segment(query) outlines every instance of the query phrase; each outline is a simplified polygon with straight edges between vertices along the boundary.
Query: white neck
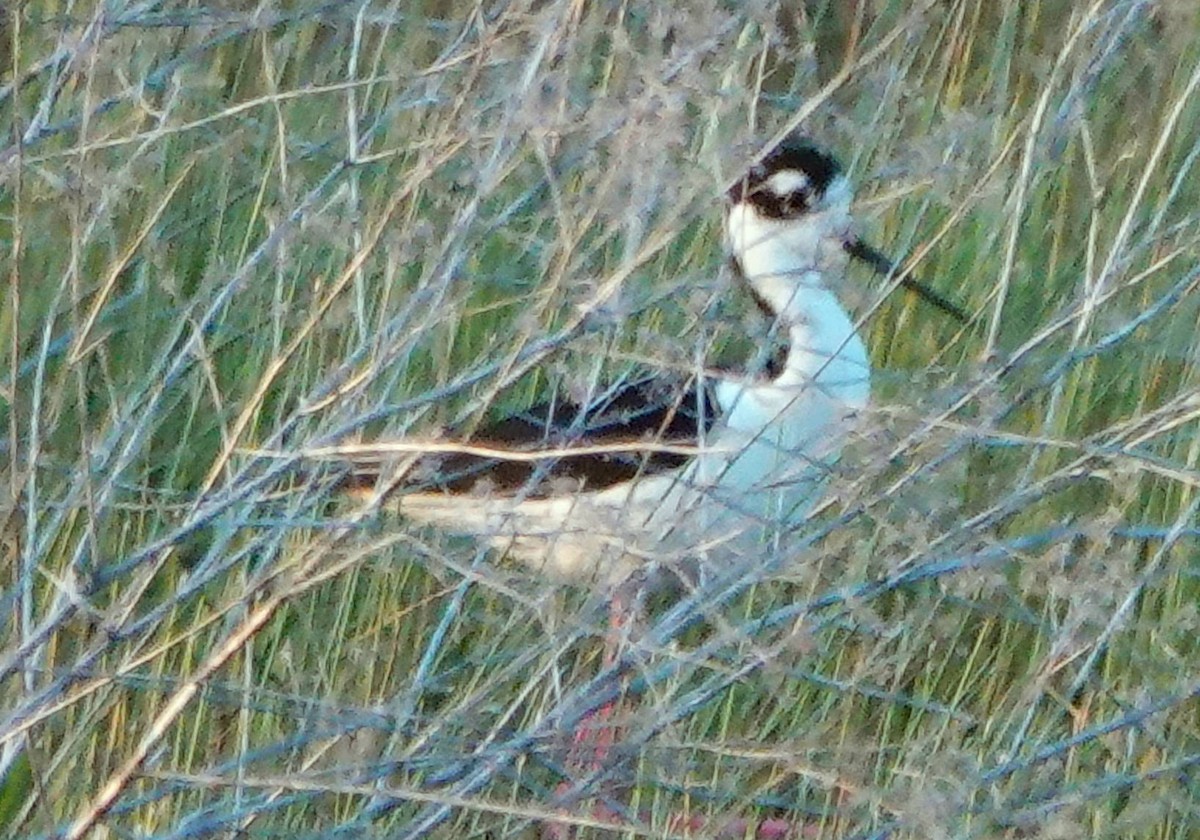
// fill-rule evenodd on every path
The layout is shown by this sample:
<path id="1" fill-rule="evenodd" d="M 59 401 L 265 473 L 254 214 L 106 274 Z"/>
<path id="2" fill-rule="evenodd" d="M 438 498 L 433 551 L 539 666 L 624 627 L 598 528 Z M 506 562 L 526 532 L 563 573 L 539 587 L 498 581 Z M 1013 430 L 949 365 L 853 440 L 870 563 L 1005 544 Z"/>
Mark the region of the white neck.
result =
<path id="1" fill-rule="evenodd" d="M 840 280 L 844 274 L 848 259 L 841 246 L 845 236 L 829 236 L 828 225 L 840 220 L 820 217 L 802 222 L 765 219 L 744 204 L 732 207 L 728 221 L 729 238 L 747 281 L 775 313 L 788 333 L 790 348 L 784 368 L 774 382 L 780 386 L 818 385 L 827 395 L 850 406 L 863 407 L 869 398 L 869 370 L 866 349 L 849 315 L 826 284 L 827 279 Z"/>

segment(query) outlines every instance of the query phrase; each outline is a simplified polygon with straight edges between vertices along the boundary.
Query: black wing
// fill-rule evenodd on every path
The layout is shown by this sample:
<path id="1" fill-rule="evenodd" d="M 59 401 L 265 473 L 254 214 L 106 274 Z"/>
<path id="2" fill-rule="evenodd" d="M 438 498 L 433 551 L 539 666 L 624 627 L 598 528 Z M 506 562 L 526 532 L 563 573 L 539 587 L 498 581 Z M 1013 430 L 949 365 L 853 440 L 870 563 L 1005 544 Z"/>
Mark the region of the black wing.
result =
<path id="1" fill-rule="evenodd" d="M 468 436 L 451 433 L 446 437 L 479 447 L 529 452 L 547 449 L 631 445 L 628 450 L 583 453 L 526 460 L 509 460 L 468 453 L 432 454 L 421 457 L 392 490 L 439 491 L 454 494 L 520 495 L 533 499 L 574 491 L 597 491 L 637 477 L 681 468 L 691 456 L 677 452 L 647 451 L 645 443 L 695 446 L 716 420 L 719 409 L 710 384 L 700 385 L 694 378 L 687 382 L 666 382 L 650 379 L 613 387 L 587 407 L 560 400 L 547 401 L 478 430 Z M 360 471 L 352 480 L 357 487 L 374 486 L 378 475 Z"/>

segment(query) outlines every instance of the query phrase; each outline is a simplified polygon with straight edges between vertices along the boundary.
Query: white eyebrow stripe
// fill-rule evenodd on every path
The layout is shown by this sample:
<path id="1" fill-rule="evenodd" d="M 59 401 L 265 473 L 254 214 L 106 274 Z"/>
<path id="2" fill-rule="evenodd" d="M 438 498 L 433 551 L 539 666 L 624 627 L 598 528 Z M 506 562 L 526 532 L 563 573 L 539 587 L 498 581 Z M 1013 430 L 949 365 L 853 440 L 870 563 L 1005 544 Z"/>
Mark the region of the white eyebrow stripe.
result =
<path id="1" fill-rule="evenodd" d="M 786 169 L 775 173 L 765 180 L 763 186 L 775 195 L 784 196 L 806 188 L 810 186 L 811 181 L 808 175 L 801 171 L 793 169 Z"/>

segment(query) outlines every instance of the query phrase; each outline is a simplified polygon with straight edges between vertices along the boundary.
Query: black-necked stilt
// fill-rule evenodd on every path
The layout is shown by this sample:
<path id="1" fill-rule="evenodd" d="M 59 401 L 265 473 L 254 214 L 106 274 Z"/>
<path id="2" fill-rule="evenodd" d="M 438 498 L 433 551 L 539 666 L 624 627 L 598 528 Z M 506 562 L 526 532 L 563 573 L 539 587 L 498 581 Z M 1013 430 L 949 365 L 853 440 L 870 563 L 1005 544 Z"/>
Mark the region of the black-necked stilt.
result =
<path id="1" fill-rule="evenodd" d="M 855 235 L 851 214 L 852 189 L 837 160 L 799 136 L 791 136 L 771 150 L 729 190 L 724 229 L 737 271 L 762 310 L 774 318 L 787 347 L 761 372 L 736 377 L 714 372 L 686 377 L 660 375 L 612 386 L 584 405 L 553 399 L 474 432 L 469 438 L 399 458 L 393 445 L 355 445 L 351 492 L 378 501 L 393 500 L 408 519 L 481 538 L 500 551 L 557 580 L 615 585 L 641 565 L 747 549 L 774 531 L 793 526 L 814 504 L 855 416 L 869 401 L 870 369 L 865 346 L 836 292 L 851 258 L 859 258 L 886 274 L 893 264 Z M 907 277 L 902 282 L 954 315 L 961 311 Z"/>
<path id="2" fill-rule="evenodd" d="M 375 503 L 395 502 L 404 517 L 454 533 L 474 535 L 503 553 L 557 580 L 591 583 L 609 591 L 642 565 L 721 558 L 761 557 L 763 541 L 796 525 L 816 502 L 857 415 L 868 405 L 871 372 L 865 345 L 837 292 L 853 257 L 886 274 L 895 271 L 890 261 L 856 237 L 851 214 L 852 190 L 837 160 L 799 136 L 790 136 L 763 156 L 728 192 L 724 231 L 739 275 L 761 309 L 772 317 L 785 346 L 763 370 L 738 377 L 710 371 L 689 377 L 655 376 L 611 386 L 583 405 L 553 399 L 455 440 L 453 433 L 428 446 L 354 445 L 343 454 L 354 466 L 348 490 Z M 900 282 L 961 319 L 963 312 L 910 278 Z"/>

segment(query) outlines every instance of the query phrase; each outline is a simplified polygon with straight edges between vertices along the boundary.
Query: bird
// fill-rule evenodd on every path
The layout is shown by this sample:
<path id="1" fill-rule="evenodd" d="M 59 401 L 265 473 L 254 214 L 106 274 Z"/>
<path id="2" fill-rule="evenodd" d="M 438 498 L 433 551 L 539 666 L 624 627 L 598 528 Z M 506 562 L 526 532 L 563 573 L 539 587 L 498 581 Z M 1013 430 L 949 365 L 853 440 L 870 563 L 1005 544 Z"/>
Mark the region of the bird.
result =
<path id="1" fill-rule="evenodd" d="M 869 404 L 872 373 L 867 349 L 855 320 L 838 296 L 851 260 L 860 260 L 962 321 L 967 315 L 956 305 L 903 272 L 858 236 L 851 210 L 854 194 L 838 159 L 803 135 L 793 132 L 765 151 L 724 193 L 723 234 L 737 281 L 772 325 L 779 348 L 749 370 L 651 371 L 596 389 L 589 399 L 551 398 L 475 430 L 451 428 L 435 439 L 398 447 L 385 440 L 356 445 L 340 490 L 373 506 L 392 506 L 409 521 L 472 537 L 550 580 L 597 588 L 608 603 L 609 620 L 602 663 L 611 668 L 628 610 L 628 582 L 642 585 L 649 569 L 690 582 L 713 563 L 759 562 L 802 523 L 822 497 L 842 449 Z M 577 726 L 568 766 L 601 769 L 616 738 L 616 701 L 610 700 Z M 565 779 L 556 790 L 556 801 L 565 802 L 579 792 Z M 563 836 L 561 823 L 545 825 L 544 837 Z"/>
<path id="2" fill-rule="evenodd" d="M 647 566 L 761 555 L 761 549 L 797 527 L 820 499 L 841 450 L 870 400 L 871 368 L 864 340 L 837 294 L 852 258 L 888 275 L 961 320 L 963 310 L 910 276 L 900 274 L 888 258 L 858 237 L 851 210 L 853 189 L 839 160 L 802 134 L 793 132 L 765 152 L 725 193 L 723 233 L 737 278 L 783 342 L 760 371 L 705 370 L 686 376 L 663 370 L 625 379 L 578 401 L 555 397 L 469 433 L 451 428 L 427 448 L 398 457 L 386 444 L 358 446 L 342 488 L 348 495 L 397 508 L 409 521 L 480 539 L 496 551 L 555 581 L 613 588 Z"/>

